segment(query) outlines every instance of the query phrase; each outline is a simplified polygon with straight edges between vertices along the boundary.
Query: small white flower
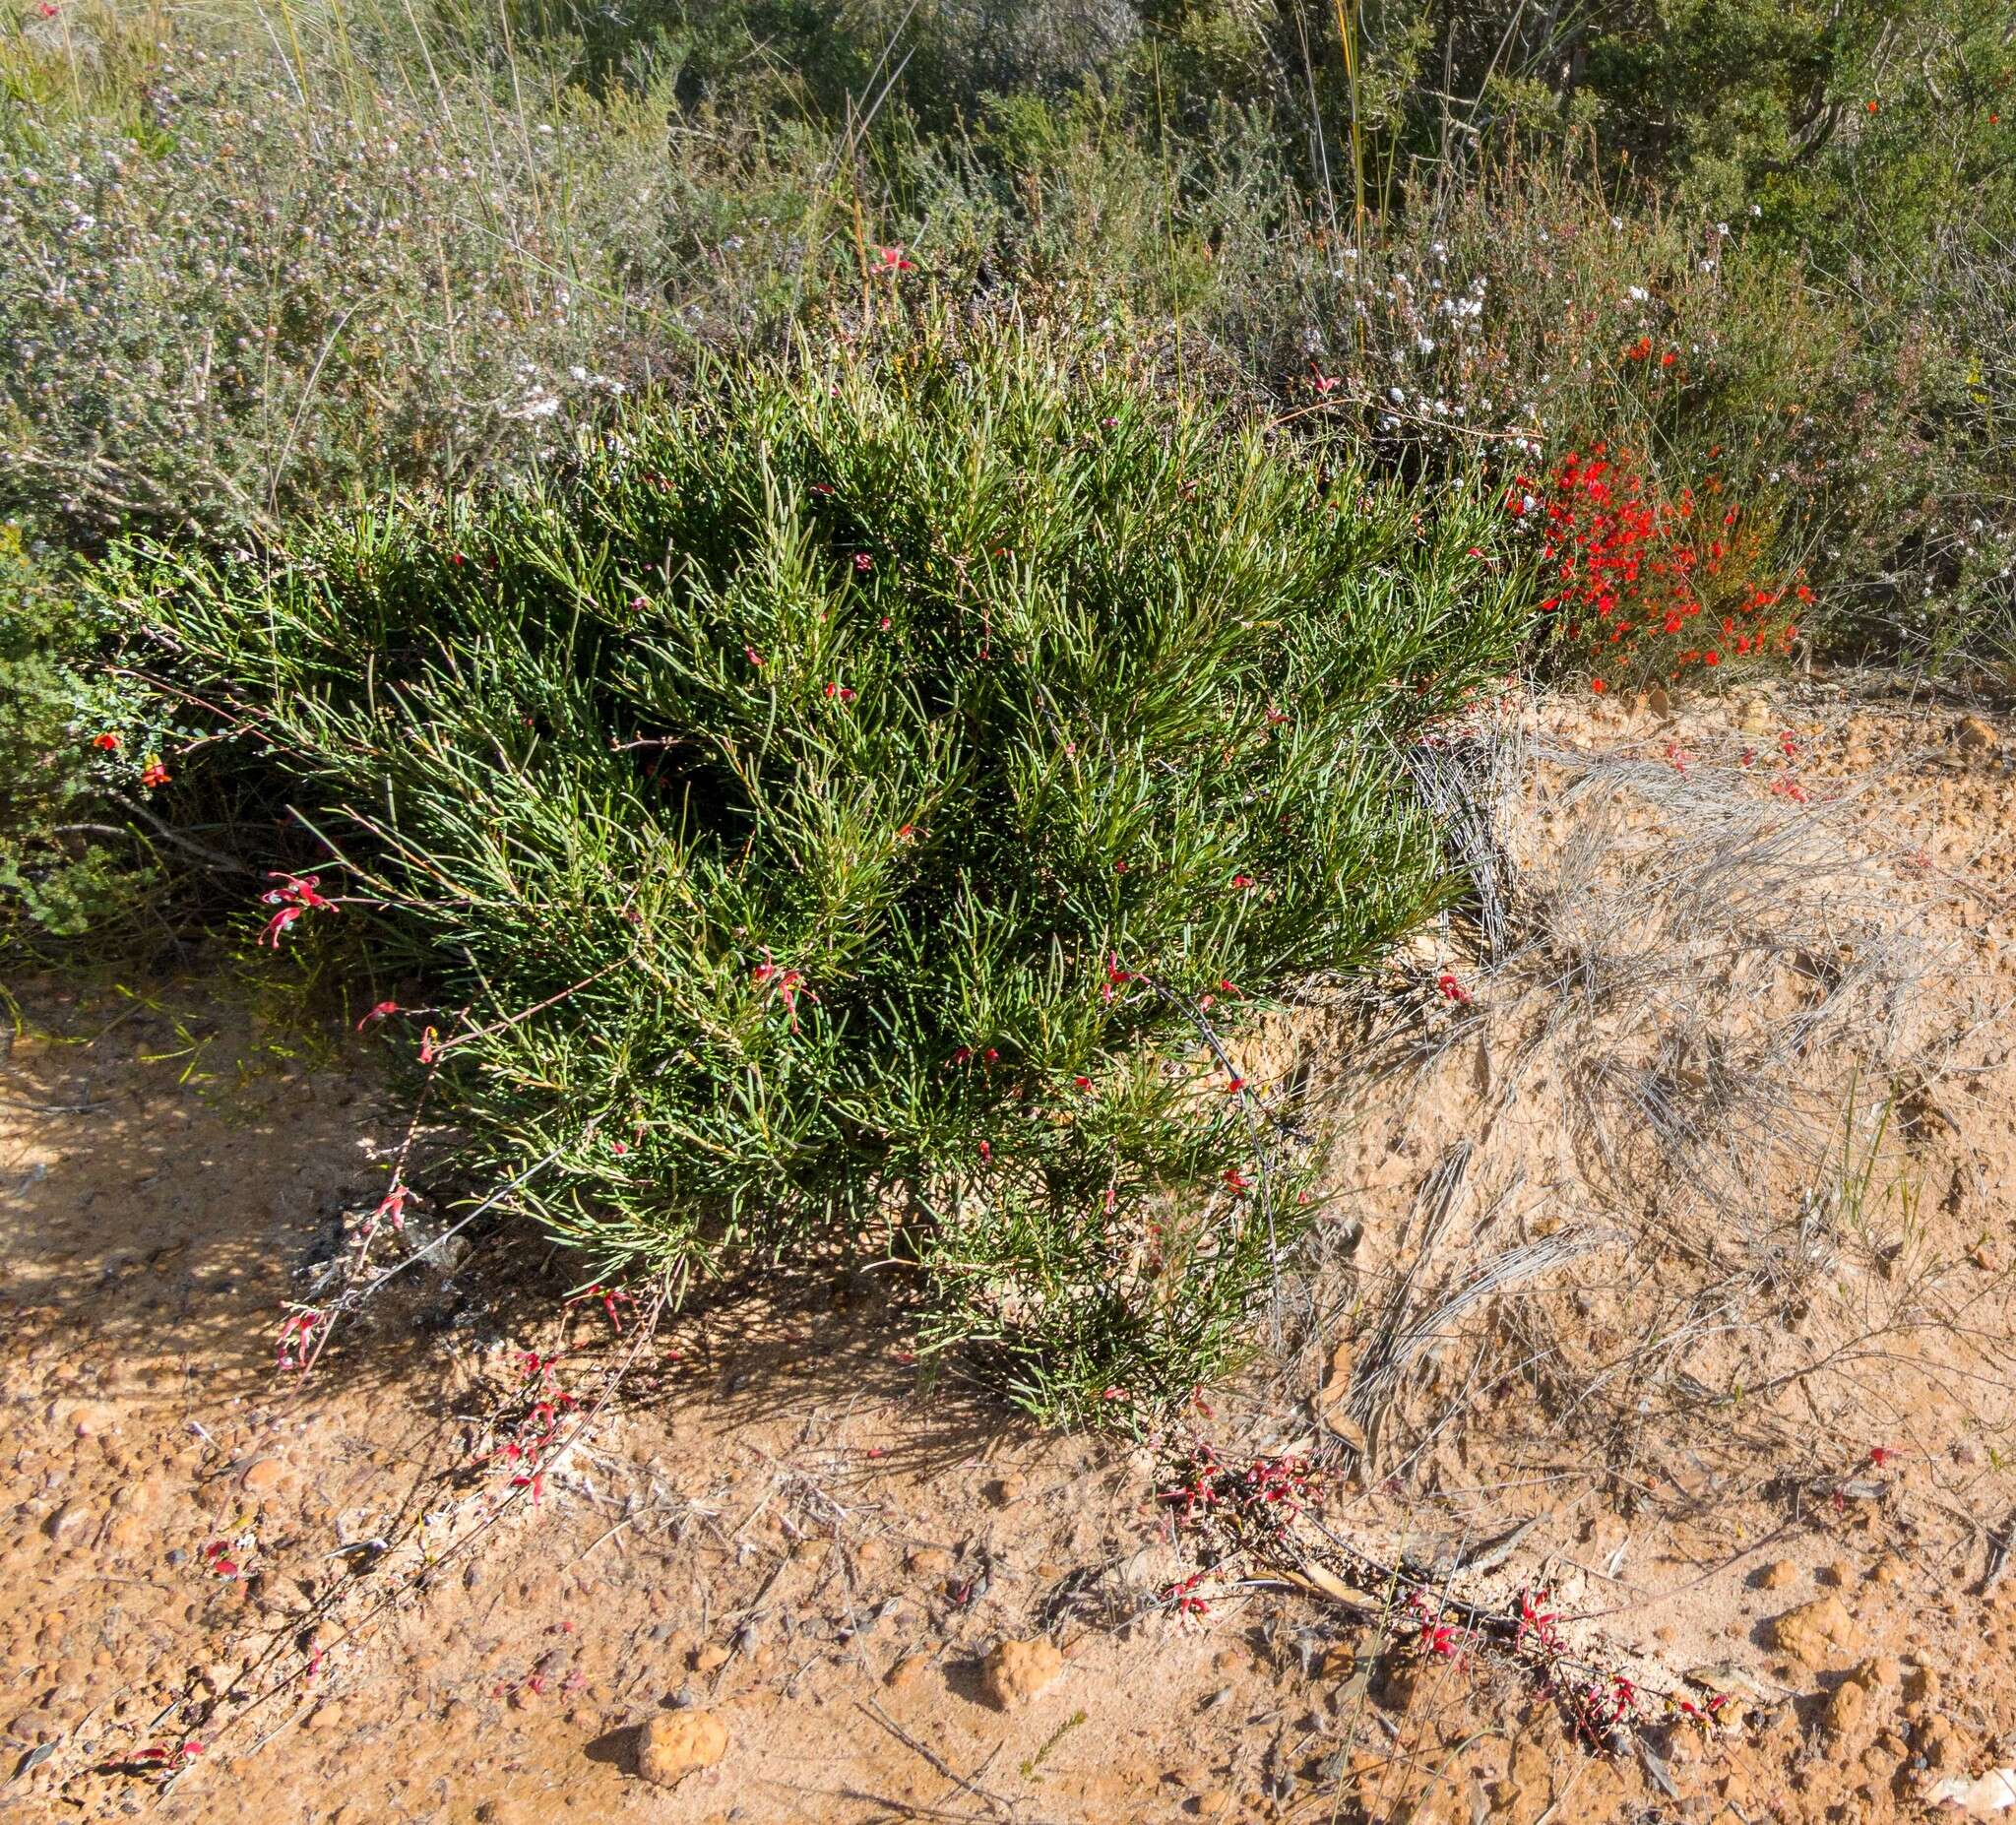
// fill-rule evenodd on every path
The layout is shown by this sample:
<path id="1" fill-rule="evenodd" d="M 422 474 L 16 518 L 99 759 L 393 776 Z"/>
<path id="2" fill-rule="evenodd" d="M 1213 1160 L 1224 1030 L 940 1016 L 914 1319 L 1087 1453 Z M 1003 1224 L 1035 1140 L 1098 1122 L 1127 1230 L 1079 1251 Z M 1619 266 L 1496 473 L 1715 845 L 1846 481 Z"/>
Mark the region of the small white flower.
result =
<path id="1" fill-rule="evenodd" d="M 1649 300 L 1649 292 L 1644 286 L 1633 285 L 1627 288 L 1627 300 L 1634 302 L 1645 302 Z"/>
<path id="2" fill-rule="evenodd" d="M 1405 403 L 1405 393 L 1401 388 L 1390 388 L 1388 397 L 1393 404 L 1400 405 Z"/>

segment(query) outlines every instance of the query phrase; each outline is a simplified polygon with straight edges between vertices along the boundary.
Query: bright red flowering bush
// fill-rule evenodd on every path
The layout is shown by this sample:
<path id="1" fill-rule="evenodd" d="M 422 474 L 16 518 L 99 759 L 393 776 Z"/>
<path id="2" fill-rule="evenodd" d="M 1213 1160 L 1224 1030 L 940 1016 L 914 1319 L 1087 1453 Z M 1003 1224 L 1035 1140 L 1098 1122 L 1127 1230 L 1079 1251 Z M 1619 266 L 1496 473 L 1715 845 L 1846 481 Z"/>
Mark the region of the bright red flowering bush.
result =
<path id="1" fill-rule="evenodd" d="M 1505 503 L 1510 514 L 1533 529 L 1547 594 L 1540 604 L 1598 693 L 1620 682 L 1673 677 L 1691 666 L 1711 667 L 1788 650 L 1797 633 L 1796 606 L 1812 598 L 1802 581 L 1789 589 L 1761 573 L 1772 535 L 1767 515 L 1749 515 L 1711 482 L 1705 505 L 1688 486 L 1666 498 L 1650 483 L 1630 453 L 1599 444 L 1587 454 L 1572 450 L 1542 475 L 1516 475 Z"/>

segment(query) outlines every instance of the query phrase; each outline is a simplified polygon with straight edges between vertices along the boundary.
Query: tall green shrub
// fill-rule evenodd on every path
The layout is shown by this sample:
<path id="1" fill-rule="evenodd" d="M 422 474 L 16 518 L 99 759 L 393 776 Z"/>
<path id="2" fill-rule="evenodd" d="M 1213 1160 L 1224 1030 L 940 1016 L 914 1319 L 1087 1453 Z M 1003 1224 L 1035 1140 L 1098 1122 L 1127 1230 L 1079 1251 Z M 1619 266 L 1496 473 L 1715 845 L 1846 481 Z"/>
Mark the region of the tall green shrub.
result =
<path id="1" fill-rule="evenodd" d="M 368 940 L 382 974 L 424 973 L 439 1071 L 482 1168 L 500 1175 L 552 1156 L 523 1200 L 598 1276 L 693 1277 L 854 1246 L 913 1262 L 932 1346 L 972 1345 L 1029 1408 L 1053 1416 L 1166 1399 L 1231 1360 L 1297 1227 L 1296 1179 L 1267 1113 L 1206 1048 L 1297 979 L 1369 965 L 1444 889 L 1436 832 L 1408 787 L 1399 753 L 1512 658 L 1513 594 L 1481 559 L 1495 515 L 1471 496 L 1392 493 L 1348 466 L 1325 477 L 1198 408 L 1077 377 L 1028 348 L 990 347 L 966 360 L 939 349 L 881 370 L 731 379 L 676 412 L 635 411 L 569 475 L 438 509 L 395 508 L 328 529 L 283 570 L 154 554 L 110 574 L 121 611 L 171 656 L 172 687 L 227 711 L 241 757 L 327 846 L 320 885 Z"/>

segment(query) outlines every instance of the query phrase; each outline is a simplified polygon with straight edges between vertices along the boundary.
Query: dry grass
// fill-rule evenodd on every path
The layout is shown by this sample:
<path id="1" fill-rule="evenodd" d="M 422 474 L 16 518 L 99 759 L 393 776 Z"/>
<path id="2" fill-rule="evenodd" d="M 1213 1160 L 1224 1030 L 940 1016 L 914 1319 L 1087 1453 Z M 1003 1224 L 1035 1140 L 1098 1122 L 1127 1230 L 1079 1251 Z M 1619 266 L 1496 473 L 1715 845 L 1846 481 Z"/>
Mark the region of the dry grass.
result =
<path id="1" fill-rule="evenodd" d="M 1695 756 L 1663 734 L 1605 752 L 1541 738 L 1523 717 L 1435 755 L 1420 774 L 1483 889 L 1469 914 L 1415 950 L 1411 988 L 1354 1000 L 1345 1011 L 1365 1041 L 1304 1094 L 1308 1122 L 1354 1110 L 1341 1207 L 1354 1219 L 1414 1190 L 1404 1221 L 1333 1221 L 1275 1399 L 1348 1371 L 1349 1397 L 1315 1403 L 1330 1453 L 1358 1472 L 1431 1489 L 1448 1477 L 1451 1445 L 1538 1465 L 1585 1485 L 1643 1486 L 1681 1461 L 1715 1465 L 1717 1487 L 1758 1486 L 1789 1474 L 1821 1482 L 1911 1424 L 1926 1400 L 1985 1429 L 2007 1424 L 1989 1394 L 2007 1347 L 1973 1309 L 1983 1295 L 1957 1275 L 1951 1226 L 1931 1222 L 1954 1123 L 1946 1109 L 2001 1005 L 1969 963 L 1944 884 L 1922 863 L 1902 778 L 1878 772 L 1824 787 L 1769 737 Z M 1431 985 L 1452 965 L 1476 1000 L 1452 1006 Z"/>

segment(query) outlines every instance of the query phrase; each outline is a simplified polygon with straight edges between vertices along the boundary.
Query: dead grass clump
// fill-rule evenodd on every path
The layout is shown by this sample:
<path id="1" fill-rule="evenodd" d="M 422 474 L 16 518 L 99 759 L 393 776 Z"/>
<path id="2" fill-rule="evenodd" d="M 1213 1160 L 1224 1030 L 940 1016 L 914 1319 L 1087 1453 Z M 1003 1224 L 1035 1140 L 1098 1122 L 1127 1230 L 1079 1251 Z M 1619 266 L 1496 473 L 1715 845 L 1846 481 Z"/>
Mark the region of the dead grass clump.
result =
<path id="1" fill-rule="evenodd" d="M 1512 724 L 1435 757 L 1425 783 L 1485 884 L 1476 924 L 1416 947 L 1416 992 L 1359 1010 L 1372 1042 L 1318 1091 L 1370 1114 L 1344 1148 L 1352 1203 L 1405 1200 L 1405 1221 L 1336 1228 L 1311 1310 L 1333 1384 L 1316 1403 L 1335 1454 L 1370 1475 L 1432 1485 L 1480 1451 L 1548 1462 L 1551 1475 L 1645 1492 L 1685 1458 L 1718 1489 L 1791 1476 L 1821 1487 L 1938 1410 L 1959 1426 L 1989 1422 L 1971 1378 L 2004 1348 L 1967 1318 L 1947 1239 L 1928 1224 L 1925 1190 L 1953 1122 L 1943 1109 L 1993 1008 L 1926 871 L 1910 866 L 1896 780 L 1869 773 L 1839 791 L 1812 785 L 1790 736 L 1764 760 L 1746 746 L 1699 758 L 1663 738 L 1603 753 L 1579 752 Z M 1949 1333 L 1938 1352 L 1921 1348 L 1929 1329 Z"/>

